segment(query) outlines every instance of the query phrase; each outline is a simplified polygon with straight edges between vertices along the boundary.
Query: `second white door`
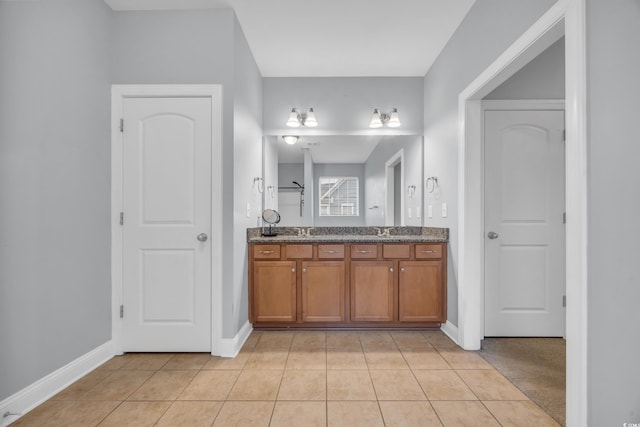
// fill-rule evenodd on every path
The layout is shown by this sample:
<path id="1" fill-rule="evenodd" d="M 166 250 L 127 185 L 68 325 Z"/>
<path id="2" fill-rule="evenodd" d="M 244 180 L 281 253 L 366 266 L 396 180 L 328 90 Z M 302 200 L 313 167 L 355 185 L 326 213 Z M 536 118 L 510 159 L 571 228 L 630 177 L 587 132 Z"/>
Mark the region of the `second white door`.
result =
<path id="1" fill-rule="evenodd" d="M 123 206 L 124 214 L 123 237 L 123 351 L 211 351 L 211 202 L 211 145 L 212 139 L 211 98 L 151 98 L 123 98 L 124 129 L 123 140 Z"/>
<path id="2" fill-rule="evenodd" d="M 565 185 L 563 132 L 564 126 L 564 111 L 485 111 L 485 336 L 563 336 L 565 321 L 563 298 L 565 286 L 565 270 L 564 189 Z"/>

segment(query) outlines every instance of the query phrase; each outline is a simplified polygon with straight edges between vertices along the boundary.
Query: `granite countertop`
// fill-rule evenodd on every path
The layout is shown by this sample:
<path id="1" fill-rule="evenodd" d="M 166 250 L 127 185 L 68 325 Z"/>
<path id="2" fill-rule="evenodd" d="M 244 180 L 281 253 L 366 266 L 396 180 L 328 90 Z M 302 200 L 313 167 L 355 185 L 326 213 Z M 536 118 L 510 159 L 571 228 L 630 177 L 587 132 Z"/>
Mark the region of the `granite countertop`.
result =
<path id="1" fill-rule="evenodd" d="M 278 236 L 262 236 L 263 227 L 247 228 L 247 243 L 281 243 L 285 242 L 298 243 L 435 243 L 448 242 L 449 228 L 419 227 L 273 227 Z M 389 229 L 389 236 L 378 236 L 378 230 Z M 299 229 L 309 230 L 309 235 L 299 236 Z"/>

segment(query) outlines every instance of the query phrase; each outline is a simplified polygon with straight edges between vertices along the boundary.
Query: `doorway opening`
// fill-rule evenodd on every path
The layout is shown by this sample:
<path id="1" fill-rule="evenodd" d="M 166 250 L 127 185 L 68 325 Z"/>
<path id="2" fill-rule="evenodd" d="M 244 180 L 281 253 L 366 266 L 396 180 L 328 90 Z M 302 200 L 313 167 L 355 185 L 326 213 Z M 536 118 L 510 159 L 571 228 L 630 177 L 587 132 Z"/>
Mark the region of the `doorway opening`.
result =
<path id="1" fill-rule="evenodd" d="M 404 226 L 405 222 L 403 212 L 405 212 L 405 199 L 403 190 L 404 186 L 404 173 L 403 169 L 404 161 L 404 149 L 401 149 L 387 160 L 385 164 L 385 226 Z"/>
<path id="2" fill-rule="evenodd" d="M 587 276 L 586 225 L 587 212 L 586 101 L 585 6 L 583 0 L 567 0 L 556 3 L 528 30 L 459 94 L 459 142 L 458 159 L 459 211 L 458 300 L 459 312 L 457 334 L 458 343 L 467 350 L 478 350 L 483 336 L 483 305 L 482 301 L 484 236 L 482 197 L 482 157 L 481 146 L 482 124 L 481 99 L 564 35 L 565 43 L 566 85 L 566 206 L 566 279 L 567 295 L 566 324 L 566 375 L 566 412 L 568 425 L 587 425 L 587 311 L 586 284 Z"/>

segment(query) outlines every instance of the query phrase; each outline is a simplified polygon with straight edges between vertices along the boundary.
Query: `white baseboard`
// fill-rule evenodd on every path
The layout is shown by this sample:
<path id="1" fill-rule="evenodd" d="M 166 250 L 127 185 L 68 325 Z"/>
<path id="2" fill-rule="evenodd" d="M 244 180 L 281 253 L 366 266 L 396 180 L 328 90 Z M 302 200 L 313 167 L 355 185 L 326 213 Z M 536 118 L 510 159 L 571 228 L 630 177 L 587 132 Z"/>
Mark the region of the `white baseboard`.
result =
<path id="1" fill-rule="evenodd" d="M 0 402 L 0 427 L 4 427 L 13 422 L 82 377 L 107 361 L 114 356 L 112 342 L 109 341 L 74 360 L 68 364 L 40 379 L 16 393 Z M 6 412 L 13 414 L 6 417 L 2 417 Z"/>
<path id="2" fill-rule="evenodd" d="M 460 345 L 458 339 L 458 327 L 454 325 L 449 321 L 447 320 L 445 324 L 441 325 L 441 330 L 451 339 L 457 344 Z"/>
<path id="3" fill-rule="evenodd" d="M 230 339 L 224 339 L 224 338 L 220 340 L 220 356 L 225 357 L 236 357 L 239 352 L 251 333 L 253 329 L 251 324 L 247 321 L 234 338 Z"/>

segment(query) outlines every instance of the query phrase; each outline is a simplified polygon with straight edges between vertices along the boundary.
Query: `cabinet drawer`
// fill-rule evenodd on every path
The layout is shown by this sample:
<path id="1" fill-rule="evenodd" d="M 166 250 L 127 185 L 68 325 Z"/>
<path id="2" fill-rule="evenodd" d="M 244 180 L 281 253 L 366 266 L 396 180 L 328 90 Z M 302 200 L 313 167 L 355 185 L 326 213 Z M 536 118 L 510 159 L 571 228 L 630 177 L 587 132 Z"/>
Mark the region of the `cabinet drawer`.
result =
<path id="1" fill-rule="evenodd" d="M 253 257 L 256 259 L 280 259 L 281 253 L 280 249 L 280 245 L 253 245 Z"/>
<path id="2" fill-rule="evenodd" d="M 308 244 L 302 245 L 286 245 L 285 250 L 285 257 L 288 259 L 295 259 L 308 258 L 308 259 L 312 258 L 312 245 Z"/>
<path id="3" fill-rule="evenodd" d="M 438 244 L 417 244 L 416 247 L 416 253 L 415 255 L 416 259 L 438 259 L 442 258 L 442 245 Z"/>
<path id="4" fill-rule="evenodd" d="M 400 244 L 384 244 L 383 247 L 383 258 L 396 258 L 405 259 L 410 258 L 410 245 Z"/>
<path id="5" fill-rule="evenodd" d="M 344 245 L 318 245 L 318 259 L 340 259 L 344 258 Z"/>
<path id="6" fill-rule="evenodd" d="M 351 259 L 376 259 L 378 255 L 377 256 L 377 252 L 378 245 L 351 245 Z"/>

